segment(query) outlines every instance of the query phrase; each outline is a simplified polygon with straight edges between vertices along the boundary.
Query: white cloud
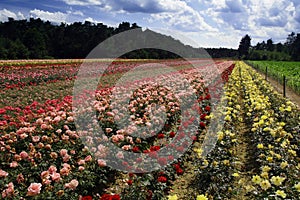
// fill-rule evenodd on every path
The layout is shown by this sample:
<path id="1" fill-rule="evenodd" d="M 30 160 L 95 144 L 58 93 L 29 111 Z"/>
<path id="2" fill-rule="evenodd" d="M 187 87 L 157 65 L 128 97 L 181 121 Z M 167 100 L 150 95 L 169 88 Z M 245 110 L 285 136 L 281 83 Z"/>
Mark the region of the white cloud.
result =
<path id="1" fill-rule="evenodd" d="M 102 1 L 100 0 L 63 0 L 66 4 L 71 5 L 87 6 L 94 5 L 102 5 Z"/>
<path id="2" fill-rule="evenodd" d="M 2 9 L 1 11 L 0 9 L 0 21 L 7 21 L 8 19 L 8 17 L 13 18 L 16 20 L 25 19 L 24 15 L 21 12 L 15 13 L 6 9 Z"/>
<path id="3" fill-rule="evenodd" d="M 45 11 L 36 9 L 29 11 L 30 17 L 37 18 L 39 18 L 46 21 L 47 20 L 52 21 L 50 22 L 55 22 L 59 23 L 62 22 L 66 22 L 68 15 L 68 14 L 60 12 L 53 12 Z"/>
<path id="4" fill-rule="evenodd" d="M 150 21 L 153 22 L 159 21 L 163 23 L 164 25 L 168 27 L 172 27 L 180 30 L 182 29 L 188 31 L 216 31 L 218 30 L 214 28 L 205 22 L 204 18 L 194 9 L 184 2 L 179 0 L 158 0 L 158 2 L 160 6 L 163 10 L 161 13 L 151 14 L 151 18 Z"/>

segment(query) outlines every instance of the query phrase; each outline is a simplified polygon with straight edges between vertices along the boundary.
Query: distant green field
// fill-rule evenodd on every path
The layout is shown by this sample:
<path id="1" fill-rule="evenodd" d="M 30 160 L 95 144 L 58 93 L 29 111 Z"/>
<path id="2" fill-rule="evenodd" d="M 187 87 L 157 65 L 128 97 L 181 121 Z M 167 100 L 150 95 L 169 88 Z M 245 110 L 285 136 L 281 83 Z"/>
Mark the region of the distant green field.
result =
<path id="1" fill-rule="evenodd" d="M 266 72 L 266 68 L 267 66 L 268 76 L 272 77 L 283 83 L 283 76 L 286 76 L 287 80 L 287 86 L 288 86 L 292 89 L 299 94 L 300 94 L 300 62 L 296 62 L 276 61 L 249 61 L 247 62 L 255 68 L 265 73 Z"/>

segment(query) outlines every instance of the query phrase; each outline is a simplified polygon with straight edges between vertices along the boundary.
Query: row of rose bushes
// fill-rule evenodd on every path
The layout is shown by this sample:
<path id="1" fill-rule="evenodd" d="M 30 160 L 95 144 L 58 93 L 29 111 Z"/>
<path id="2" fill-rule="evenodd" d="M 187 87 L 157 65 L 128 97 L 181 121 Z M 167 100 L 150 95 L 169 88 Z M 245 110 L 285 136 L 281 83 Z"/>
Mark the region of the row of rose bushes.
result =
<path id="1" fill-rule="evenodd" d="M 240 63 L 245 84 L 244 85 L 246 111 L 247 113 L 247 121 L 251 130 L 252 145 L 255 150 L 253 153 L 253 159 L 257 165 L 252 178 L 253 186 L 251 194 L 253 198 L 260 199 L 266 198 L 271 199 L 297 199 L 300 194 L 300 153 L 299 149 L 300 139 L 300 118 L 299 109 L 294 104 L 277 93 L 273 89 L 265 80 L 250 67 L 243 63 Z"/>
<path id="2" fill-rule="evenodd" d="M 46 62 L 43 64 L 38 62 L 33 64 L 34 63 L 28 63 L 24 61 L 19 63 L 11 63 L 11 65 L 1 68 L 0 73 L 0 87 L 6 89 L 21 88 L 28 85 L 31 86 L 37 85 L 45 83 L 50 83 L 55 82 L 61 80 L 71 80 L 75 78 L 80 66 L 83 64 L 88 64 L 91 68 L 87 72 L 89 77 L 93 74 L 99 69 L 103 70 L 103 75 L 109 75 L 119 73 L 123 73 L 128 71 L 136 67 L 141 64 L 152 63 L 158 61 L 148 60 L 131 60 L 127 61 L 123 60 L 118 60 L 114 61 L 110 60 L 81 60 L 79 63 L 79 60 L 58 61 L 53 60 L 52 62 Z M 194 60 L 188 62 L 184 60 L 177 60 L 173 61 L 167 60 L 163 60 L 159 62 L 162 64 L 166 64 L 173 67 L 181 66 L 193 64 L 194 65 L 199 65 L 199 62 L 202 66 L 206 62 L 211 65 L 211 61 L 207 60 Z M 92 68 L 96 69 L 94 72 Z"/>
<path id="3" fill-rule="evenodd" d="M 222 130 L 218 132 L 206 133 L 213 147 L 207 156 L 207 149 L 203 148 L 205 141 L 195 142 L 194 154 L 199 158 L 194 160 L 194 167 L 197 172 L 196 177 L 188 187 L 193 187 L 201 196 L 198 195 L 199 199 L 228 199 L 232 198 L 267 199 L 298 199 L 300 192 L 300 182 L 299 175 L 300 171 L 299 158 L 300 129 L 299 125 L 300 119 L 299 108 L 276 92 L 263 78 L 248 66 L 242 62 L 238 62 L 235 66 L 227 84 L 226 83 L 224 98 L 222 99 L 226 104 L 224 110 L 220 109 L 220 113 L 224 113 L 224 118 L 215 117 L 219 124 L 223 126 Z M 168 199 L 178 199 L 179 194 L 171 194 Z M 196 199 L 195 195 L 192 194 L 184 199 Z M 246 152 L 243 152 L 242 148 L 246 148 Z M 247 157 L 243 158 L 242 154 Z"/>
<path id="4" fill-rule="evenodd" d="M 44 104 L 34 103 L 23 109 L 7 106 L 1 109 L 1 122 L 0 127 L 1 131 L 0 150 L 1 169 L 0 174 L 0 184 L 2 198 L 23 199 L 27 198 L 38 199 L 50 199 L 54 198 L 69 199 L 89 199 L 94 198 L 106 199 L 113 198 L 117 199 L 121 196 L 125 199 L 131 199 L 135 195 L 141 195 L 140 198 L 149 199 L 162 198 L 167 192 L 172 180 L 178 175 L 182 174 L 184 170 L 180 162 L 171 157 L 157 159 L 157 162 L 163 165 L 170 163 L 164 171 L 157 171 L 150 174 L 144 173 L 135 173 L 123 174 L 107 166 L 105 159 L 95 156 L 95 153 L 82 142 L 82 136 L 76 130 L 74 120 L 74 112 L 72 112 L 72 97 L 67 97 L 62 100 L 50 100 Z M 198 121 L 200 130 L 204 129 L 207 123 L 205 115 L 210 114 L 208 89 L 206 91 L 200 76 L 191 77 L 199 73 L 188 73 L 189 79 L 195 87 L 200 105 L 195 111 L 201 113 L 201 122 Z M 164 129 L 162 133 L 157 135 L 146 148 L 142 145 L 139 147 L 136 139 L 131 141 L 130 137 L 122 135 L 125 142 L 132 146 L 126 150 L 133 151 L 141 151 L 154 152 L 159 150 L 164 143 L 159 142 L 166 138 L 171 138 L 178 134 L 172 131 L 173 125 L 169 125 Z M 118 194 L 104 194 L 112 190 L 115 181 L 120 175 L 126 183 L 124 189 Z M 111 128 L 113 133 L 107 136 L 108 141 L 114 138 L 123 139 L 112 135 L 118 135 L 117 130 L 112 127 L 105 127 L 105 131 Z M 176 115 L 171 114 L 169 117 L 171 122 L 175 123 L 175 129 L 179 119 L 175 116 L 181 113 L 175 110 Z M 165 107 L 170 106 L 170 110 L 175 107 L 167 102 L 161 102 Z M 103 146 L 97 145 L 97 151 L 103 153 Z M 219 68 L 224 68 L 228 67 L 232 64 L 229 62 Z M 134 104 L 136 111 L 140 109 L 138 104 Z M 142 114 L 134 111 L 132 114 L 138 116 Z M 108 110 L 106 118 L 110 115 Z M 142 97 L 145 95 L 137 94 Z M 131 99 L 134 101 L 139 99 Z M 127 149 L 122 145 L 123 149 Z M 129 177 L 124 179 L 125 176 Z"/>

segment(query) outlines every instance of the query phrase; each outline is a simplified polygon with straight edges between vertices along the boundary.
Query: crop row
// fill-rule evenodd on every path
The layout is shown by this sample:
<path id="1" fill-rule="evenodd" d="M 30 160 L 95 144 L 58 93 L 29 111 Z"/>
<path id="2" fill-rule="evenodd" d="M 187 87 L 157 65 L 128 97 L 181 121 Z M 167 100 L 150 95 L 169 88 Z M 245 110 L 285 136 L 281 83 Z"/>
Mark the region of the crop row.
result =
<path id="1" fill-rule="evenodd" d="M 163 74 L 149 84 L 138 82 L 128 83 L 127 87 L 136 87 L 130 95 L 124 86 L 99 90 L 91 105 L 84 107 L 90 100 L 78 98 L 74 100 L 84 100 L 77 109 L 72 110 L 73 102 L 71 96 L 67 96 L 61 100 L 51 100 L 41 103 L 35 101 L 27 106 L 15 107 L 8 105 L 0 109 L 0 151 L 1 168 L 0 173 L 0 185 L 2 198 L 25 199 L 29 198 L 36 199 L 94 199 L 131 199 L 137 197 L 141 199 L 153 199 L 162 198 L 167 194 L 174 179 L 184 173 L 182 162 L 185 156 L 184 151 L 189 151 L 189 143 L 196 139 L 209 124 L 210 102 L 211 97 L 202 76 L 197 69 L 181 71 L 182 80 L 177 72 Z M 223 70 L 232 66 L 232 62 L 218 63 L 218 69 Z M 108 166 L 123 166 L 126 171 L 135 173 L 122 173 Z M 104 135 L 93 135 L 99 126 L 94 127 L 97 123 L 101 125 Z M 129 95 L 129 104 L 120 102 L 122 95 Z M 164 146 L 169 146 L 170 151 L 158 157 Z M 147 131 L 152 127 L 155 133 L 155 127 L 161 127 L 161 131 L 156 134 Z M 115 152 L 106 146 L 108 141 L 119 150 Z M 126 157 L 130 153 L 135 156 L 141 154 L 141 158 L 134 159 Z M 196 93 L 196 99 L 190 98 L 190 102 L 183 101 L 192 94 Z M 230 70 L 222 74 L 222 79 L 227 79 Z M 152 174 L 145 172 L 155 163 Z M 95 119 L 88 124 L 90 111 Z M 140 162 L 149 157 L 148 166 Z M 212 88 L 212 93 L 218 93 L 217 89 Z M 217 85 L 221 79 L 213 83 L 212 86 Z M 191 117 L 199 114 L 199 119 Z M 127 105 L 127 109 L 123 110 L 123 105 Z M 129 119 L 126 115 L 129 110 Z M 179 105 L 185 108 L 180 109 Z M 194 131 L 196 135 L 191 135 Z"/>
<path id="2" fill-rule="evenodd" d="M 282 84 L 283 84 L 283 76 L 285 76 L 286 77 L 287 85 L 296 92 L 300 94 L 300 64 L 299 62 L 295 62 L 269 61 L 247 61 L 250 65 L 264 73 L 266 73 L 266 69 L 267 71 L 267 76 L 269 76 L 277 80 Z"/>

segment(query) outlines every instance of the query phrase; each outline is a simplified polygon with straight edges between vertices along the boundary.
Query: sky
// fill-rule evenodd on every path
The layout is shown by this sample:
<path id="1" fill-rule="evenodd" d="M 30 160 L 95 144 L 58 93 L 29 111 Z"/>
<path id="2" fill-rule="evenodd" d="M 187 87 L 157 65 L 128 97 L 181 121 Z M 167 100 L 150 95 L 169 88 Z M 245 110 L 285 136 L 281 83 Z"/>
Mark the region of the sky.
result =
<path id="1" fill-rule="evenodd" d="M 114 27 L 124 21 L 132 23 L 136 23 L 141 27 L 150 29 L 170 36 L 181 41 L 186 44 L 196 47 L 213 47 L 217 48 L 221 47 L 237 49 L 241 38 L 247 34 L 252 38 L 251 44 L 255 46 L 257 42 L 265 41 L 271 38 L 274 43 L 285 42 L 288 35 L 292 32 L 300 33 L 300 0 L 0 0 L 0 21 L 7 21 L 8 16 L 17 19 L 41 18 L 43 20 L 48 20 L 54 23 L 68 23 L 89 21 L 95 23 L 102 23 Z"/>

